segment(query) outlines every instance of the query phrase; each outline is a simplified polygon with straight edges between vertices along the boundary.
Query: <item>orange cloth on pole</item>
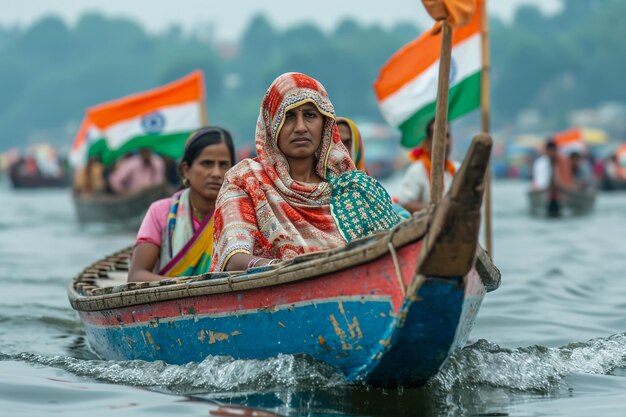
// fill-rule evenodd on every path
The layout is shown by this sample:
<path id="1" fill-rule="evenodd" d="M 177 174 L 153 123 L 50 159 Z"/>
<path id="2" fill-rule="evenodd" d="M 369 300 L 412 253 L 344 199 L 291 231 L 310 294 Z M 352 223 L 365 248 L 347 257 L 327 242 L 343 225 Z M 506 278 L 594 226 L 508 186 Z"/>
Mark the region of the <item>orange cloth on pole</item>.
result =
<path id="1" fill-rule="evenodd" d="M 432 34 L 437 34 L 441 29 L 442 21 L 447 21 L 451 26 L 455 27 L 462 26 L 468 23 L 473 15 L 476 7 L 477 0 L 421 0 L 424 6 L 433 19 L 437 21 L 432 30 Z"/>
<path id="2" fill-rule="evenodd" d="M 409 159 L 414 162 L 421 160 L 428 174 L 429 178 L 431 174 L 431 167 L 432 163 L 431 161 L 430 154 L 427 150 L 422 147 L 419 147 L 412 150 L 409 154 Z M 456 172 L 456 168 L 454 164 L 448 159 L 446 159 L 445 164 L 445 168 L 448 173 L 453 177 Z"/>

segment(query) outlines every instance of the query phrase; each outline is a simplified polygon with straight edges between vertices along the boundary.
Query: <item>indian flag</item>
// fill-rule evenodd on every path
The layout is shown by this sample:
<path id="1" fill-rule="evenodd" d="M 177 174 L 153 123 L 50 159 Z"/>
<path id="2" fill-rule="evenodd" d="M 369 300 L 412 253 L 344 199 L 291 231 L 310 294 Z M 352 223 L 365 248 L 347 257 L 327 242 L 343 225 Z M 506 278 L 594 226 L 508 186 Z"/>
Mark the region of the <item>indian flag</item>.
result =
<path id="1" fill-rule="evenodd" d="M 73 166 L 81 166 L 90 156 L 99 156 L 105 165 L 111 164 L 124 155 L 141 148 L 149 148 L 163 156 L 179 159 L 182 155 L 186 140 L 191 132 L 205 125 L 204 106 L 204 83 L 202 71 L 195 71 L 189 75 L 166 85 L 147 91 L 104 103 L 88 109 L 77 134 L 70 155 Z"/>
<path id="2" fill-rule="evenodd" d="M 574 152 L 577 152 L 582 154 L 586 152 L 587 147 L 584 141 L 584 131 L 580 128 L 576 127 L 553 134 L 552 138 L 556 144 L 560 153 L 568 155 Z"/>
<path id="3" fill-rule="evenodd" d="M 423 140 L 428 122 L 435 117 L 438 78 L 441 42 L 441 33 L 433 36 L 429 30 L 394 54 L 381 69 L 378 78 L 373 85 L 381 112 L 388 123 L 399 128 L 402 134 L 402 144 L 406 147 L 415 147 Z M 450 120 L 457 118 L 479 107 L 480 103 L 480 84 L 482 64 L 481 31 L 481 8 L 477 7 L 476 12 L 469 24 L 453 30 L 450 76 L 450 83 L 448 116 Z"/>
<path id="4" fill-rule="evenodd" d="M 88 120 L 87 116 L 85 116 L 82 121 L 69 154 L 69 161 L 74 168 L 78 168 L 84 165 L 88 158 L 89 145 L 94 139 L 98 138 L 102 135 L 97 128 Z"/>

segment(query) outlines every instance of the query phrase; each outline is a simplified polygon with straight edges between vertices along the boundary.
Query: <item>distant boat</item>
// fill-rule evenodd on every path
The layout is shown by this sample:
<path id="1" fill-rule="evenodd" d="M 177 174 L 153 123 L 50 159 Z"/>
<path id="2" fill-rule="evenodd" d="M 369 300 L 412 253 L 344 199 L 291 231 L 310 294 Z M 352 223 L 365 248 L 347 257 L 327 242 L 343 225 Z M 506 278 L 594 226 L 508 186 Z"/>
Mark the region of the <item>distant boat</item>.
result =
<path id="1" fill-rule="evenodd" d="M 340 371 L 348 381 L 364 381 L 377 385 L 421 385 L 435 374 L 453 351 L 465 345 L 485 293 L 499 287 L 500 274 L 478 243 L 482 194 L 491 141 L 485 134 L 475 141 L 448 194 L 434 209 L 420 212 L 392 229 L 350 242 L 346 247 L 302 255 L 272 267 L 264 267 L 237 273 L 219 273 L 142 283 L 126 283 L 132 248 L 128 248 L 94 263 L 79 274 L 69 286 L 69 299 L 84 325 L 88 343 L 101 357 L 110 360 L 160 360 L 177 365 L 202 360 L 211 355 L 222 355 L 240 359 L 262 359 L 284 354 L 307 355 Z"/>
<path id="2" fill-rule="evenodd" d="M 616 148 L 603 164 L 602 177 L 600 184 L 601 189 L 607 191 L 611 191 L 626 190 L 626 144 L 622 144 Z"/>
<path id="3" fill-rule="evenodd" d="M 605 173 L 604 173 L 601 181 L 600 186 L 603 191 L 622 191 L 626 190 L 626 179 L 622 179 L 612 178 Z"/>
<path id="4" fill-rule="evenodd" d="M 136 228 L 140 223 L 151 203 L 157 200 L 171 196 L 174 191 L 172 185 L 163 184 L 145 189 L 132 194 L 125 195 L 111 194 L 73 194 L 73 199 L 78 219 L 80 223 L 123 223 Z"/>
<path id="5" fill-rule="evenodd" d="M 538 190 L 532 190 L 528 192 L 530 211 L 532 215 L 539 216 L 558 217 L 564 215 L 584 215 L 590 213 L 594 208 L 596 197 L 596 190 L 592 188 L 581 190 L 574 190 L 561 187 L 557 187 L 552 192 L 550 189 Z"/>
<path id="6" fill-rule="evenodd" d="M 38 173 L 34 174 L 28 174 L 24 173 L 22 168 L 24 161 L 20 159 L 20 160 L 10 166 L 8 172 L 11 183 L 15 189 L 50 188 L 68 187 L 71 182 L 70 177 L 67 172 L 63 172 L 63 175 L 59 176 L 44 176 Z"/>

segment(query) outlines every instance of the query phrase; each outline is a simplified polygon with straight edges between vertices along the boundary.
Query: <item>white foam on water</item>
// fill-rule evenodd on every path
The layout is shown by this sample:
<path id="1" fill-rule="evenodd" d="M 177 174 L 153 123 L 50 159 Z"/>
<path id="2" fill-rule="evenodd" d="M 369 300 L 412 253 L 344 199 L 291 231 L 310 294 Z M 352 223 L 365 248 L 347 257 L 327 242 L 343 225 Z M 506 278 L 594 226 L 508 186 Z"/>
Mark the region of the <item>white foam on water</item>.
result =
<path id="1" fill-rule="evenodd" d="M 549 392 L 563 388 L 563 379 L 568 375 L 576 373 L 606 375 L 620 368 L 626 367 L 626 333 L 588 341 L 574 343 L 554 348 L 550 348 L 538 345 L 507 350 L 485 340 L 481 340 L 453 354 L 438 375 L 430 382 L 431 386 L 447 391 L 462 388 L 474 388 L 482 385 L 524 391 Z"/>
<path id="2" fill-rule="evenodd" d="M 166 390 L 173 393 L 180 394 L 249 390 L 259 391 L 289 387 L 330 387 L 343 383 L 343 378 L 329 367 L 304 357 L 289 355 L 282 355 L 264 360 L 239 360 L 221 356 L 209 357 L 200 363 L 190 363 L 183 365 L 172 365 L 159 361 L 152 362 L 138 361 L 115 361 L 85 360 L 62 356 L 48 357 L 36 354 L 22 353 L 14 355 L 0 355 L 8 359 L 17 360 L 64 369 L 78 376 L 91 378 L 104 382 Z"/>

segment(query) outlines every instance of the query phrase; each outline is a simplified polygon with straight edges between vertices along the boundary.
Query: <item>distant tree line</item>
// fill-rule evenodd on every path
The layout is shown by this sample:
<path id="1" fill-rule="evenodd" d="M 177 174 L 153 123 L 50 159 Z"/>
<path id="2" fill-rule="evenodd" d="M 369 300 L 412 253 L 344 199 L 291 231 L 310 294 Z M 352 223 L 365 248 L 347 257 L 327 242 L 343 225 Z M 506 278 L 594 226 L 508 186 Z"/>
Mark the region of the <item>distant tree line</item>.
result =
<path id="1" fill-rule="evenodd" d="M 252 143 L 261 98 L 266 88 L 277 75 L 287 71 L 301 71 L 319 79 L 328 89 L 338 114 L 382 122 L 371 85 L 384 62 L 400 47 L 418 35 L 421 29 L 407 22 L 387 29 L 374 25 L 363 25 L 354 20 L 344 20 L 329 34 L 310 23 L 278 31 L 262 14 L 253 18 L 232 52 L 208 39 L 184 35 L 176 28 L 157 35 L 147 34 L 139 24 L 130 20 L 86 14 L 71 28 L 56 16 L 45 17 L 26 29 L 0 28 L 0 151 L 11 146 L 22 146 L 34 132 L 76 126 L 86 108 L 95 104 L 166 83 L 200 67 L 205 73 L 210 122 L 230 128 L 239 143 Z M 545 17 L 534 7 L 519 8 L 511 25 L 491 19 L 492 63 L 492 108 L 495 127 L 511 122 L 522 108 L 537 108 L 559 121 L 570 109 L 593 106 L 606 100 L 626 100 L 626 83 L 622 82 L 626 59 L 622 46 L 626 31 L 620 20 L 626 13 L 626 2 L 607 0 L 567 0 L 560 15 Z M 69 147 L 72 136 L 52 138 L 58 146 Z"/>
<path id="2" fill-rule="evenodd" d="M 561 13 L 548 17 L 542 15 L 534 6 L 524 6 L 518 9 L 513 22 L 508 26 L 496 20 L 491 22 L 492 64 L 492 112 L 496 127 L 511 122 L 522 108 L 536 108 L 546 119 L 546 129 L 561 129 L 567 125 L 566 114 L 573 109 L 590 108 L 607 101 L 626 102 L 626 84 L 622 82 L 623 70 L 626 66 L 626 56 L 623 44 L 626 36 L 626 26 L 620 24 L 620 18 L 626 11 L 626 2 L 618 0 L 563 0 L 564 7 Z"/>

